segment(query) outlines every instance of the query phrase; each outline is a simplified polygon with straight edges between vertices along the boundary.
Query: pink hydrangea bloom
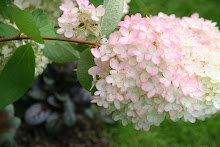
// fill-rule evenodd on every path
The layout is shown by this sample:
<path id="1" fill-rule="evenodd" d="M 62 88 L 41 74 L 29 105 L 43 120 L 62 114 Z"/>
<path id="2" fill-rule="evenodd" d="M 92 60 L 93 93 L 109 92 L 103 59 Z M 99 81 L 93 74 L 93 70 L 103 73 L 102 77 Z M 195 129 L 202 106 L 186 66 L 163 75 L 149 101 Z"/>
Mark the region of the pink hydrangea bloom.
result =
<path id="1" fill-rule="evenodd" d="M 193 123 L 198 119 L 202 120 L 209 116 L 216 113 L 220 108 L 220 33 L 215 23 L 205 19 L 199 18 L 198 14 L 194 14 L 190 17 L 179 18 L 174 15 L 169 16 L 160 12 L 158 16 L 144 17 L 142 18 L 140 14 L 125 17 L 125 20 L 119 23 L 120 30 L 113 33 L 109 36 L 108 44 L 103 44 L 101 47 L 90 50 L 94 56 L 96 61 L 102 62 L 102 64 L 96 62 L 96 66 L 91 68 L 88 72 L 94 77 L 94 83 L 98 90 L 95 94 L 95 98 L 94 102 L 112 112 L 114 120 L 122 120 L 123 124 L 133 123 L 136 129 L 140 129 L 149 130 L 151 125 L 159 126 L 166 116 L 175 121 L 182 119 Z"/>
<path id="2" fill-rule="evenodd" d="M 61 4 L 60 8 L 63 12 L 62 16 L 58 18 L 58 23 L 60 27 L 57 31 L 58 34 L 64 34 L 68 38 L 86 39 L 86 37 L 90 35 L 94 35 L 98 37 L 100 33 L 99 31 L 100 23 L 100 18 L 105 14 L 105 10 L 101 5 L 96 8 L 91 4 L 89 4 L 89 0 L 63 0 L 65 1 Z"/>

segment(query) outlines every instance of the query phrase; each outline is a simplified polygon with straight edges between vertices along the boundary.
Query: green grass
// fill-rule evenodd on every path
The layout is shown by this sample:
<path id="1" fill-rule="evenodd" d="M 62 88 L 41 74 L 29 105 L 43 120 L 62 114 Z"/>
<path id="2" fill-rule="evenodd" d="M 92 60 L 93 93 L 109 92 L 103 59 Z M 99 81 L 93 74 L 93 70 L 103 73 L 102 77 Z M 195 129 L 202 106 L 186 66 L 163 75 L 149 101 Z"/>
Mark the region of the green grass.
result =
<path id="1" fill-rule="evenodd" d="M 175 123 L 169 120 L 166 120 L 158 127 L 155 126 L 151 127 L 150 131 L 146 132 L 142 130 L 138 131 L 133 129 L 133 126 L 130 125 L 125 127 L 121 125 L 121 122 L 120 122 L 113 126 L 108 126 L 106 130 L 103 133 L 103 135 L 107 136 L 109 145 L 112 147 L 165 147 L 177 147 L 213 147 L 220 146 L 220 114 L 202 121 L 198 121 L 194 124 L 181 121 Z M 220 0 L 142 0 L 148 8 L 150 14 L 156 15 L 160 12 L 163 12 L 167 14 L 174 14 L 179 17 L 186 16 L 190 16 L 196 12 L 200 14 L 200 16 L 218 23 L 218 26 L 220 26 Z M 135 0 L 133 0 L 130 4 L 131 9 L 129 15 L 137 13 L 141 11 L 135 2 Z"/>
<path id="2" fill-rule="evenodd" d="M 142 130 L 135 130 L 132 125 L 124 126 L 118 123 L 114 126 L 109 127 L 104 131 L 103 136 L 107 136 L 109 145 L 112 147 L 178 147 L 215 147 L 220 146 L 220 115 L 216 116 L 205 120 L 206 121 L 197 121 L 196 123 L 182 122 L 184 121 L 173 122 L 170 120 L 166 120 L 158 127 L 153 125 L 150 130 L 146 132 Z"/>
<path id="3" fill-rule="evenodd" d="M 148 9 L 150 14 L 155 15 L 156 15 L 160 12 L 162 12 L 171 15 L 169 14 L 174 14 L 179 17 L 186 16 L 190 16 L 194 13 L 196 12 L 200 14 L 200 16 L 214 21 L 218 23 L 218 26 L 220 26 L 220 0 L 142 0 L 146 5 Z M 135 2 L 135 0 L 131 0 L 130 7 L 131 7 L 129 15 L 141 12 L 141 10 L 140 10 Z"/>

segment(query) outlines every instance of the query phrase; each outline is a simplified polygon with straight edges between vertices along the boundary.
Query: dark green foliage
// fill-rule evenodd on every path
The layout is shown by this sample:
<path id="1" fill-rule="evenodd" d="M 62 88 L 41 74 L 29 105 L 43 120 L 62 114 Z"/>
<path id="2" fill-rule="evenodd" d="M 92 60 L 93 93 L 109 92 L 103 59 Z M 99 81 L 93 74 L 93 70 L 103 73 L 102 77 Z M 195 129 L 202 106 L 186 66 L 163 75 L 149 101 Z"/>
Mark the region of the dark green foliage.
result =
<path id="1" fill-rule="evenodd" d="M 32 12 L 33 19 L 35 22 L 40 31 L 41 36 L 45 36 L 56 37 L 55 30 L 54 28 L 55 22 L 51 20 L 49 20 L 45 12 L 41 9 L 38 8 L 36 9 Z M 55 44 L 55 41 L 44 41 L 47 43 L 51 44 Z"/>
<path id="2" fill-rule="evenodd" d="M 75 125 L 77 120 L 77 116 L 84 115 L 84 110 L 90 106 L 89 103 L 92 99 L 91 95 L 88 91 L 81 87 L 79 83 L 76 78 L 75 72 L 73 72 L 73 69 L 76 69 L 77 62 L 72 62 L 66 64 L 60 65 L 56 64 L 48 65 L 48 67 L 43 74 L 36 78 L 27 94 L 15 104 L 17 114 L 20 117 L 24 117 L 26 122 L 31 125 L 44 125 L 44 127 L 48 132 L 53 134 L 63 129 L 63 128 L 70 127 Z"/>
<path id="3" fill-rule="evenodd" d="M 92 54 L 91 53 L 91 49 L 89 48 L 85 50 L 84 50 L 81 55 L 78 65 L 77 70 L 77 78 L 82 86 L 89 91 L 91 90 L 92 84 L 93 79 L 91 75 L 88 74 L 88 70 L 92 67 L 95 66 L 94 58 Z"/>
<path id="4" fill-rule="evenodd" d="M 89 45 L 84 44 L 80 44 L 70 43 L 71 46 L 76 50 L 80 52 L 82 52 L 90 47 L 89 46 Z"/>
<path id="5" fill-rule="evenodd" d="M 218 0 L 177 0 L 179 1 L 173 0 L 142 0 L 148 8 L 150 15 L 156 15 L 160 12 L 167 13 L 165 14 L 171 15 L 169 14 L 174 14 L 179 17 L 187 16 L 191 16 L 192 14 L 197 12 L 200 16 L 218 23 L 218 27 L 220 25 L 220 21 L 219 17 L 220 13 L 219 9 L 220 5 L 220 1 Z M 131 3 L 129 4 L 131 8 L 129 12 L 129 15 L 139 13 L 141 13 L 141 10 L 139 9 L 135 0 L 131 0 Z M 143 12 L 142 15 L 144 16 Z"/>
<path id="6" fill-rule="evenodd" d="M 12 18 L 12 19 L 20 30 L 23 33 L 35 41 L 42 44 L 44 43 L 44 41 L 40 35 L 40 33 L 39 29 L 36 24 L 34 20 L 32 15 L 28 9 L 21 10 L 21 9 L 14 5 L 15 6 L 10 6 L 10 11 Z"/>
<path id="7" fill-rule="evenodd" d="M 75 109 L 74 105 L 69 97 L 64 103 L 65 110 L 63 118 L 64 120 L 64 124 L 70 127 L 74 125 L 76 122 Z"/>
<path id="8" fill-rule="evenodd" d="M 21 120 L 18 118 L 14 116 L 14 109 L 13 105 L 9 105 L 4 109 L 0 111 L 0 147 L 16 147 L 17 145 L 15 140 L 14 139 L 14 138 L 16 131 L 19 127 L 21 123 Z"/>
<path id="9" fill-rule="evenodd" d="M 9 0 L 0 0 L 0 15 L 1 15 L 6 19 L 10 19 L 11 21 L 11 16 L 9 8 L 9 5 L 13 4 L 11 2 L 13 1 Z"/>
<path id="10" fill-rule="evenodd" d="M 103 5 L 103 0 L 89 0 L 91 4 L 92 3 L 95 7 L 98 7 L 99 5 Z"/>
<path id="11" fill-rule="evenodd" d="M 105 9 L 105 13 L 103 17 L 102 16 L 101 27 L 101 33 L 102 35 L 106 35 L 112 32 L 117 27 L 119 22 L 120 22 L 123 15 L 124 1 L 125 0 L 104 0 L 103 6 Z"/>
<path id="12" fill-rule="evenodd" d="M 17 144 L 15 140 L 14 139 L 14 135 L 10 133 L 6 133 L 2 134 L 2 135 L 0 139 L 0 146 L 3 147 L 17 147 Z"/>
<path id="13" fill-rule="evenodd" d="M 4 23 L 0 22 L 0 36 L 4 37 L 8 37 L 17 36 L 19 33 L 19 31 L 13 27 Z"/>
<path id="14" fill-rule="evenodd" d="M 30 44 L 28 44 L 18 48 L 6 65 L 0 75 L 0 101 L 1 101 L 0 105 L 0 109 L 1 109 L 17 100 L 22 96 L 23 96 L 28 89 L 32 83 L 34 79 L 35 67 L 35 58 L 33 50 Z"/>
<path id="15" fill-rule="evenodd" d="M 139 8 L 139 11 L 140 9 L 144 17 L 145 16 L 149 16 L 148 8 L 147 7 L 143 1 L 141 0 L 135 0 L 136 3 Z"/>
<path id="16" fill-rule="evenodd" d="M 62 63 L 73 61 L 75 61 L 79 59 L 79 52 L 74 49 L 68 42 L 56 41 L 54 45 L 48 44 L 50 43 L 45 44 L 45 48 L 43 50 L 44 55 L 50 59 L 55 62 Z"/>

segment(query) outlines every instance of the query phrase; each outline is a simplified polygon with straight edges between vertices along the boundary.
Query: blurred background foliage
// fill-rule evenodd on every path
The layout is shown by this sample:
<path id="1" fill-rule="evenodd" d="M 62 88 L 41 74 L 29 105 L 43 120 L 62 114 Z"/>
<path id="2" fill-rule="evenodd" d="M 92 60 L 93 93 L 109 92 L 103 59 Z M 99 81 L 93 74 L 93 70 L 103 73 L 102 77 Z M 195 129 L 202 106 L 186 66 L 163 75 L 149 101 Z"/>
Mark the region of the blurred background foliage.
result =
<path id="1" fill-rule="evenodd" d="M 170 120 L 165 120 L 159 127 L 155 126 L 151 127 L 151 129 L 147 132 L 140 130 L 134 130 L 133 126 L 129 125 L 125 127 L 118 122 L 118 123 L 111 127 L 111 129 L 106 129 L 102 134 L 108 138 L 108 144 L 112 147 L 219 147 L 220 145 L 220 115 L 217 115 L 203 121 L 197 121 L 193 124 L 188 122 L 179 121 L 177 122 L 173 122 Z"/>
<path id="2" fill-rule="evenodd" d="M 200 17 L 205 17 L 203 18 L 208 19 L 218 23 L 218 26 L 220 26 L 220 9 L 219 11 L 220 5 L 220 0 L 142 0 L 145 4 L 147 6 L 148 10 L 151 15 L 156 15 L 160 12 L 167 13 L 165 14 L 171 15 L 169 14 L 174 14 L 179 17 L 187 16 L 191 16 L 194 13 L 199 13 Z M 129 15 L 137 13 L 141 13 L 135 1 L 136 0 L 131 0 L 130 7 Z"/>

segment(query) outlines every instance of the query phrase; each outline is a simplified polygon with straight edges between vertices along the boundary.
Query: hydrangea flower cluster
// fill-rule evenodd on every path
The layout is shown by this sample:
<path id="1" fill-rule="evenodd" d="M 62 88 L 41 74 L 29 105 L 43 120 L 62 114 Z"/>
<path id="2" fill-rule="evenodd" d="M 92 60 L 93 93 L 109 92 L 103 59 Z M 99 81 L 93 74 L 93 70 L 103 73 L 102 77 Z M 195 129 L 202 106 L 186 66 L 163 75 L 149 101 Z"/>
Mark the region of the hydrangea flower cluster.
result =
<path id="1" fill-rule="evenodd" d="M 57 30 L 58 35 L 59 34 L 64 34 L 67 38 L 71 38 L 84 39 L 88 36 L 90 35 L 94 35 L 98 37 L 100 33 L 100 18 L 104 15 L 105 11 L 101 4 L 99 7 L 95 8 L 93 4 L 89 4 L 89 0 L 64 0 L 64 1 L 60 7 L 60 8 L 63 12 L 62 16 L 58 19 L 58 23 L 61 28 Z"/>
<path id="2" fill-rule="evenodd" d="M 180 119 L 194 123 L 198 119 L 203 120 L 211 115 L 216 113 L 220 108 L 220 33 L 216 23 L 198 17 L 198 14 L 195 14 L 190 17 L 179 18 L 174 15 L 169 16 L 160 12 L 158 16 L 144 17 L 143 19 L 140 13 L 135 15 L 125 17 L 124 21 L 119 22 L 120 30 L 113 33 L 109 36 L 108 44 L 104 44 L 98 48 L 93 48 L 91 51 L 95 58 L 96 65 L 88 70 L 89 74 L 93 76 L 94 82 L 97 89 L 95 93 L 95 98 L 92 102 L 96 103 L 100 106 L 104 107 L 109 113 L 113 112 L 113 118 L 116 120 L 122 120 L 123 126 L 131 122 L 136 129 L 143 129 L 148 131 L 151 125 L 159 126 L 166 117 L 174 121 L 178 121 Z"/>
<path id="3" fill-rule="evenodd" d="M 125 14 L 129 13 L 130 6 L 127 4 L 131 2 L 131 0 L 124 0 L 124 8 L 123 13 Z"/>
<path id="4" fill-rule="evenodd" d="M 53 19 L 57 18 L 56 19 L 60 16 L 61 13 L 62 12 L 57 9 L 59 7 L 63 0 L 35 0 L 37 1 L 31 0 L 14 0 L 14 4 L 18 6 L 18 7 L 22 9 L 29 8 L 33 10 L 36 8 L 40 8 L 47 12 L 47 14 L 49 17 L 49 18 Z"/>
<path id="5" fill-rule="evenodd" d="M 44 47 L 44 45 L 42 45 L 32 41 L 33 42 L 27 41 L 10 41 L 12 42 L 8 42 L 5 44 L 1 44 L 0 49 L 0 74 L 4 67 L 15 52 L 17 48 L 28 43 L 32 43 L 32 47 L 34 51 L 35 57 L 35 77 L 41 74 L 43 71 L 47 66 L 47 64 L 51 62 L 50 60 L 43 55 L 42 50 Z"/>
<path id="6" fill-rule="evenodd" d="M 31 43 L 32 45 L 33 50 L 35 55 L 35 77 L 41 74 L 47 66 L 51 62 L 48 58 L 44 56 L 42 50 L 43 50 L 45 46 L 36 42 L 32 40 L 28 40 L 24 41 L 15 41 L 5 42 L 0 44 L 0 74 L 4 67 L 10 59 L 17 49 L 18 48 L 23 45 L 28 44 L 26 43 Z M 3 21 L 0 17 L 0 21 L 2 20 L 3 22 L 16 28 L 17 29 L 16 25 L 12 24 L 11 24 L 9 20 L 5 20 Z"/>

